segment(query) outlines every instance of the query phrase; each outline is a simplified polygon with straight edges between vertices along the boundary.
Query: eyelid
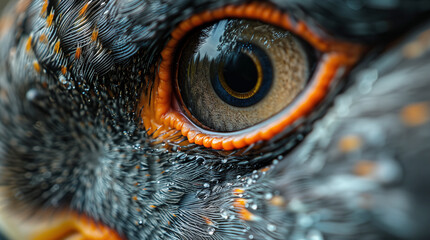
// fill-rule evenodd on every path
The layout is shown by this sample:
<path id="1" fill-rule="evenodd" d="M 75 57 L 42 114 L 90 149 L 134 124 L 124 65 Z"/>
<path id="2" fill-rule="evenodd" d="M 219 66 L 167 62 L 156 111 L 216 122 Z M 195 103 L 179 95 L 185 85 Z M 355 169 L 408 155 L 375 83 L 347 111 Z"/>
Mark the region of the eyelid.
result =
<path id="1" fill-rule="evenodd" d="M 182 135 L 187 137 L 189 142 L 215 149 L 231 150 L 241 148 L 262 140 L 268 140 L 277 134 L 298 119 L 310 113 L 313 108 L 322 100 L 329 89 L 330 84 L 335 77 L 338 70 L 342 68 L 349 69 L 360 57 L 366 48 L 362 45 L 324 38 L 311 31 L 303 21 L 293 22 L 287 14 L 266 3 L 253 3 L 239 5 L 229 5 L 213 11 L 208 11 L 195 15 L 179 24 L 171 34 L 171 39 L 167 44 L 161 54 L 162 59 L 154 88 L 155 92 L 155 98 L 153 102 L 149 103 L 147 95 L 143 94 L 139 106 L 144 106 L 142 116 L 144 126 L 156 137 L 170 129 L 180 130 Z M 264 122 L 248 129 L 227 133 L 220 133 L 208 131 L 197 126 L 189 120 L 174 106 L 176 102 L 172 101 L 174 76 L 172 69 L 175 54 L 181 41 L 191 30 L 204 24 L 227 18 L 237 18 L 255 20 L 283 28 L 301 37 L 322 53 L 322 63 L 318 64 L 318 67 L 309 84 L 300 96 L 294 102 L 271 121 Z"/>

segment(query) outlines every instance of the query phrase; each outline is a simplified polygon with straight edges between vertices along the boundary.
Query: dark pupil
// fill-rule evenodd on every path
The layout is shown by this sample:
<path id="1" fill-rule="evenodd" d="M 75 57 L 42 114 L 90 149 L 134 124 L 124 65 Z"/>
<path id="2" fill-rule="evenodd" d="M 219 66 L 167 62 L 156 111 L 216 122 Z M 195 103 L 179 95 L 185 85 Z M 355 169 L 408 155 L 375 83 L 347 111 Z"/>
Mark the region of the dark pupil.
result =
<path id="1" fill-rule="evenodd" d="M 254 88 L 257 83 L 258 79 L 258 72 L 255 65 L 253 60 L 246 54 L 241 52 L 237 53 L 237 52 L 228 55 L 225 60 L 223 66 L 222 73 L 226 84 L 234 91 L 240 93 L 246 93 L 250 91 Z"/>
<path id="2" fill-rule="evenodd" d="M 257 103 L 265 97 L 271 86 L 273 75 L 271 61 L 264 51 L 257 46 L 249 43 L 235 42 L 233 47 L 229 49 L 225 48 L 220 50 L 220 54 L 212 60 L 210 67 L 211 82 L 213 89 L 220 98 L 227 104 L 238 107 L 248 107 Z"/>

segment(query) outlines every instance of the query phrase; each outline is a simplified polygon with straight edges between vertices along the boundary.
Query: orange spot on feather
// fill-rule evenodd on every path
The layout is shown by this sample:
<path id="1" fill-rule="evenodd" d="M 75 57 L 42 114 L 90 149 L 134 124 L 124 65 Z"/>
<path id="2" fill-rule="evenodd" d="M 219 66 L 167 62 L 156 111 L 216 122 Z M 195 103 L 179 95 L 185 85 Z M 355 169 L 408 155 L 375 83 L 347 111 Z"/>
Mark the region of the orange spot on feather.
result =
<path id="1" fill-rule="evenodd" d="M 98 30 L 96 29 L 94 29 L 91 36 L 91 41 L 94 42 L 97 40 L 98 34 Z"/>
<path id="2" fill-rule="evenodd" d="M 209 217 L 203 216 L 203 220 L 204 219 L 206 224 L 210 225 L 214 225 L 214 223 L 210 220 L 212 219 L 207 218 Z"/>
<path id="3" fill-rule="evenodd" d="M 244 190 L 240 188 L 237 188 L 233 190 L 233 192 L 236 196 L 237 195 L 244 193 Z"/>
<path id="4" fill-rule="evenodd" d="M 359 136 L 353 135 L 347 135 L 349 136 L 344 136 L 343 138 L 339 140 L 338 145 L 339 150 L 344 153 L 347 153 L 355 151 L 359 149 L 362 145 L 362 140 Z"/>
<path id="5" fill-rule="evenodd" d="M 416 126 L 422 125 L 430 120 L 430 115 L 429 104 L 425 102 L 420 102 L 422 103 L 414 103 L 407 106 L 403 108 L 400 115 L 401 117 L 402 122 L 406 125 L 411 127 Z"/>
<path id="6" fill-rule="evenodd" d="M 27 41 L 26 44 L 26 50 L 28 53 L 31 49 L 32 45 L 32 36 L 29 36 Z"/>
<path id="7" fill-rule="evenodd" d="M 82 51 L 81 47 L 77 47 L 75 54 L 75 59 L 79 59 L 81 55 L 81 51 Z"/>
<path id="8" fill-rule="evenodd" d="M 41 69 L 40 64 L 39 63 L 35 61 L 34 63 L 33 61 L 33 66 L 36 72 L 40 73 Z"/>
<path id="9" fill-rule="evenodd" d="M 81 9 L 79 12 L 79 16 L 83 16 L 81 15 L 85 14 L 85 12 L 86 12 L 89 5 L 89 3 L 86 3 Z"/>
<path id="10" fill-rule="evenodd" d="M 59 53 L 60 47 L 60 41 L 57 41 L 55 45 L 54 46 L 54 51 L 55 53 Z"/>
<path id="11" fill-rule="evenodd" d="M 376 167 L 377 167 L 375 162 L 373 162 L 364 160 L 359 162 L 355 165 L 353 170 L 356 175 L 361 176 L 368 176 L 372 174 L 375 171 Z"/>
<path id="12" fill-rule="evenodd" d="M 65 66 L 61 66 L 61 71 L 64 76 L 67 72 L 67 67 Z"/>
<path id="13" fill-rule="evenodd" d="M 50 27 L 52 25 L 54 14 L 52 13 L 50 13 L 47 18 L 46 21 L 48 27 Z"/>
<path id="14" fill-rule="evenodd" d="M 255 215 L 245 208 L 245 206 L 247 202 L 247 200 L 242 198 L 238 198 L 233 202 L 233 206 L 238 210 L 239 218 L 240 218 L 246 221 L 250 221 L 255 220 Z"/>
<path id="15" fill-rule="evenodd" d="M 45 14 L 48 6 L 48 0 L 45 0 L 42 6 L 40 14 L 42 15 Z"/>
<path id="16" fill-rule="evenodd" d="M 41 34 L 39 37 L 39 41 L 46 44 L 47 42 L 48 44 L 48 40 L 45 34 Z"/>

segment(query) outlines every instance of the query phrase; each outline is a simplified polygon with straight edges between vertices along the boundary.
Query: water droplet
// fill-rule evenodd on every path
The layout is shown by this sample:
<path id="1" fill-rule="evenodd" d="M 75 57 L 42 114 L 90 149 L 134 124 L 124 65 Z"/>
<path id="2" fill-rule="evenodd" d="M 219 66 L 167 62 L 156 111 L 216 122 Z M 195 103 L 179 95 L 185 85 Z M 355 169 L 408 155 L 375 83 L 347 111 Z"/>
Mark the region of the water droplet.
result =
<path id="1" fill-rule="evenodd" d="M 277 231 L 276 230 L 276 226 L 272 224 L 269 223 L 267 226 L 267 230 L 271 232 Z"/>
<path id="2" fill-rule="evenodd" d="M 51 189 L 51 192 L 55 192 L 59 190 L 60 188 L 61 187 L 57 184 L 54 184 Z"/>
<path id="3" fill-rule="evenodd" d="M 228 219 L 229 215 L 227 210 L 224 210 L 220 212 L 222 218 L 227 219 Z"/>
<path id="4" fill-rule="evenodd" d="M 298 218 L 298 224 L 304 228 L 306 228 L 310 227 L 313 223 L 313 218 L 308 215 L 302 214 L 304 215 L 299 215 Z"/>
<path id="5" fill-rule="evenodd" d="M 293 200 L 292 198 L 289 204 L 289 208 L 293 211 L 298 212 L 304 212 L 306 208 L 304 204 L 298 199 L 297 198 L 293 198 Z"/>
<path id="6" fill-rule="evenodd" d="M 215 232 L 215 228 L 213 227 L 208 227 L 208 231 L 207 229 L 209 235 L 213 235 Z"/>
<path id="7" fill-rule="evenodd" d="M 324 238 L 321 232 L 317 230 L 314 229 L 310 230 L 307 234 L 306 239 L 309 240 L 324 240 Z"/>
<path id="8" fill-rule="evenodd" d="M 223 164 L 227 163 L 227 159 L 223 159 L 222 162 Z"/>
<path id="9" fill-rule="evenodd" d="M 252 204 L 251 207 L 252 210 L 257 210 L 258 207 L 257 204 Z"/>
<path id="10" fill-rule="evenodd" d="M 68 82 L 65 77 L 66 76 L 60 75 L 59 78 L 60 83 L 63 83 L 61 84 L 66 85 Z"/>
<path id="11" fill-rule="evenodd" d="M 270 193 L 266 193 L 264 196 L 265 200 L 269 200 L 273 198 L 273 194 L 269 192 Z"/>
<path id="12" fill-rule="evenodd" d="M 248 237 L 250 239 L 254 239 L 254 237 L 251 233 Z"/>
<path id="13" fill-rule="evenodd" d="M 38 95 L 38 91 L 35 89 L 32 89 L 28 90 L 26 94 L 26 98 L 27 100 L 32 101 L 36 99 Z"/>
<path id="14" fill-rule="evenodd" d="M 373 86 L 374 82 L 378 79 L 379 75 L 378 71 L 375 69 L 367 69 L 358 74 L 360 78 L 358 89 L 361 94 L 365 94 L 370 92 Z"/>
<path id="15" fill-rule="evenodd" d="M 206 188 L 210 187 L 210 184 L 209 183 L 205 183 L 202 185 Z"/>
<path id="16" fill-rule="evenodd" d="M 248 178 L 247 183 L 249 185 L 251 185 L 253 182 L 254 181 L 250 178 Z"/>

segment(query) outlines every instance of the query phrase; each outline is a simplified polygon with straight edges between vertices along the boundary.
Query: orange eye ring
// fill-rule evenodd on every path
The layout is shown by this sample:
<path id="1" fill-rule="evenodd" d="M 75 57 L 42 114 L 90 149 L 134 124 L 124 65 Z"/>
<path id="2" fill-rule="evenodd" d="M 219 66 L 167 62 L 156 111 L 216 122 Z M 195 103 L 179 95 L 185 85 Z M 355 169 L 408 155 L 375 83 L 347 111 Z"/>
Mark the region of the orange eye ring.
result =
<path id="1" fill-rule="evenodd" d="M 349 69 L 358 60 L 365 49 L 362 45 L 330 39 L 325 39 L 310 30 L 302 20 L 294 24 L 287 14 L 274 8 L 269 4 L 253 2 L 241 5 L 229 5 L 218 9 L 197 14 L 179 24 L 171 34 L 171 39 L 161 53 L 162 60 L 155 81 L 155 98 L 153 102 L 149 103 L 147 95 L 143 94 L 139 107 L 145 106 L 142 112 L 143 125 L 156 137 L 160 136 L 162 132 L 174 129 L 179 130 L 183 136 L 186 136 L 189 142 L 204 146 L 208 148 L 230 150 L 239 149 L 262 140 L 268 140 L 293 123 L 298 119 L 309 114 L 316 105 L 322 101 L 339 69 Z M 172 99 L 173 93 L 172 65 L 174 64 L 174 55 L 181 40 L 193 29 L 204 24 L 228 18 L 236 18 L 256 20 L 288 30 L 303 38 L 322 53 L 322 60 L 307 87 L 286 109 L 276 116 L 274 121 L 268 121 L 241 131 L 225 133 L 212 132 L 201 128 L 193 123 L 179 111 L 178 103 Z"/>

